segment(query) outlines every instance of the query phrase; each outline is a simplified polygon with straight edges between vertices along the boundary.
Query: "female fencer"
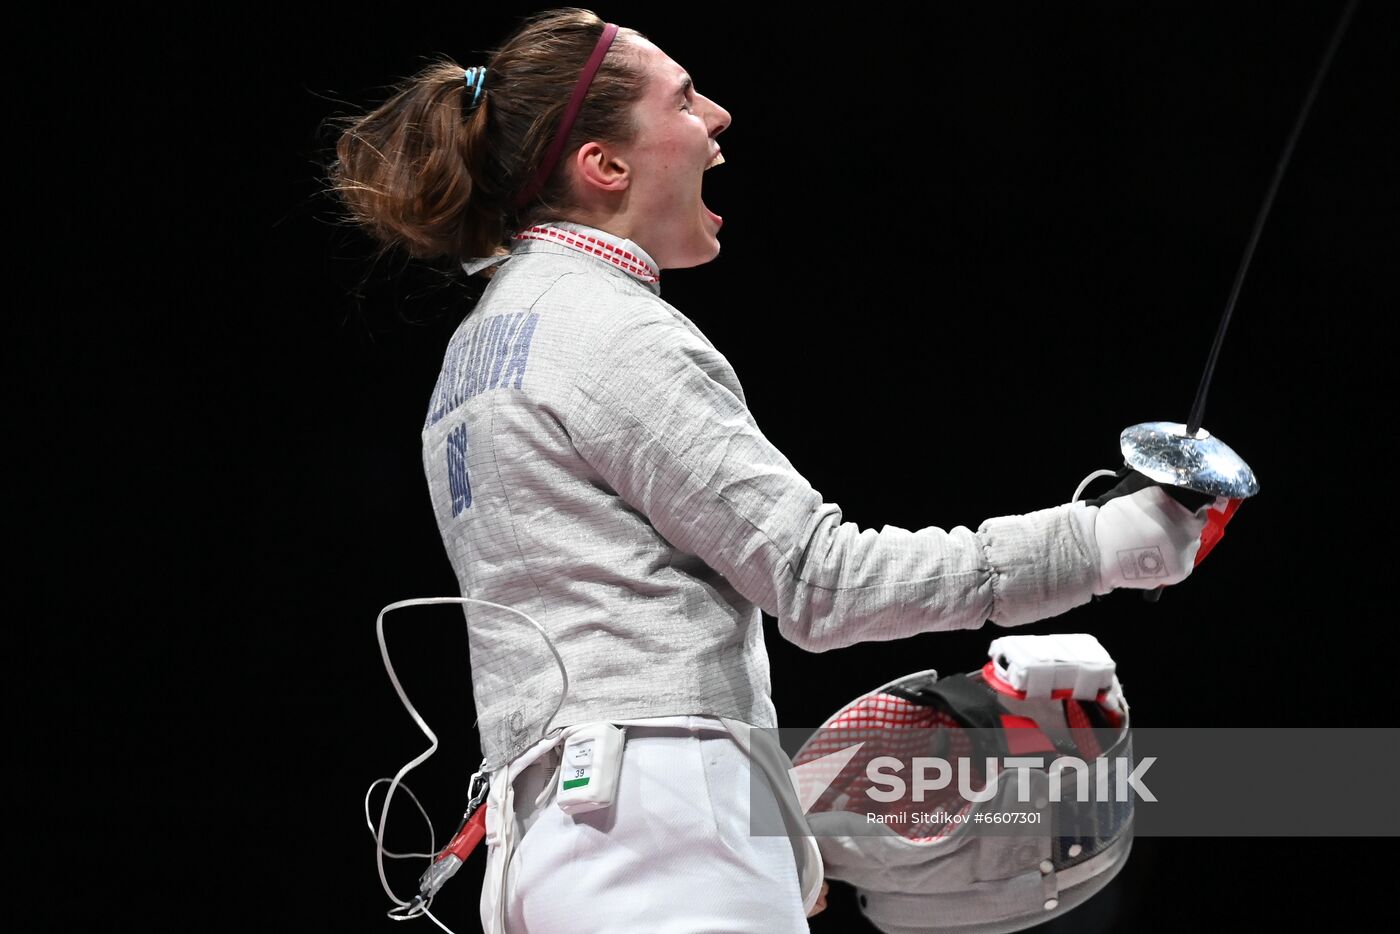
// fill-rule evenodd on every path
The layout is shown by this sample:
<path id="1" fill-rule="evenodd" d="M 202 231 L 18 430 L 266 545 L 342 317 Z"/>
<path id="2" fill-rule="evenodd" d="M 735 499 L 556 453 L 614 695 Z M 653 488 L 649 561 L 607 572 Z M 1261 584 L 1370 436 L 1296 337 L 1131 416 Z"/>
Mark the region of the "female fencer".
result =
<path id="1" fill-rule="evenodd" d="M 382 106 L 351 120 L 338 140 L 331 181 L 353 217 L 384 245 L 425 260 L 447 258 L 489 282 L 451 339 L 423 426 L 423 462 L 439 527 L 463 595 L 511 606 L 538 620 L 568 671 L 567 695 L 548 643 L 512 614 L 467 607 L 474 700 L 491 781 L 487 878 L 480 907 L 485 930 L 656 932 L 802 932 L 826 894 L 787 838 L 749 834 L 751 748 L 741 726 L 776 727 L 761 613 L 775 617 L 780 635 L 813 652 L 993 622 L 1008 627 L 1056 615 L 1117 587 L 1153 587 L 1179 582 L 1190 572 L 1205 520 L 1153 486 L 1097 506 L 1075 503 L 985 521 L 979 527 L 861 530 L 820 495 L 755 425 L 734 369 L 691 320 L 661 297 L 662 271 L 704 265 L 719 253 L 723 221 L 702 202 L 702 174 L 722 161 L 720 141 L 732 114 L 702 93 L 691 75 L 639 32 L 606 23 L 589 11 L 567 8 L 531 16 L 478 67 L 437 63 L 402 84 Z M 599 723 L 623 724 L 618 751 L 601 742 L 596 767 L 614 771 L 606 800 L 567 811 L 554 778 L 570 732 Z M 1114 556 L 1126 549 L 1157 549 L 1162 573 L 1129 579 Z M 770 785 L 773 801 L 792 792 Z"/>

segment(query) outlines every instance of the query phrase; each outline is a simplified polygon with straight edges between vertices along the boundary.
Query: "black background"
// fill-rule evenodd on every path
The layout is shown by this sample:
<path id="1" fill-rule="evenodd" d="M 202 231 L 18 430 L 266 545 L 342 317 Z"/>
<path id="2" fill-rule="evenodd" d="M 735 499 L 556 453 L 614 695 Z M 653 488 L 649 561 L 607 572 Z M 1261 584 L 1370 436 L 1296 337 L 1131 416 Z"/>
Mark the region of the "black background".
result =
<path id="1" fill-rule="evenodd" d="M 334 138 L 324 119 L 364 110 L 436 52 L 479 65 L 526 5 L 230 10 L 189 20 L 147 8 L 46 26 L 46 65 L 22 89 L 12 137 L 27 160 L 11 183 L 27 248 L 14 254 L 16 287 L 37 287 L 12 318 L 11 394 L 26 443 L 15 458 L 14 511 L 26 519 L 19 576 L 43 601 L 17 630 L 28 693 L 19 720 L 42 724 L 25 755 L 33 859 L 52 909 L 165 930 L 391 930 L 360 806 L 366 784 L 421 751 L 425 743 L 394 697 L 373 640 L 375 613 L 395 599 L 456 593 L 422 481 L 418 432 L 446 341 L 479 289 L 398 259 L 370 265 L 371 243 L 340 220 L 321 173 Z M 966 525 L 1063 502 L 1090 469 L 1118 466 L 1117 433 L 1137 421 L 1185 420 L 1210 340 L 1271 173 L 1342 3 L 982 3 L 926 8 L 611 4 L 597 13 L 649 35 L 734 117 L 721 139 L 728 163 L 705 176 L 705 201 L 725 218 L 720 258 L 700 268 L 665 272 L 661 295 L 692 318 L 736 367 L 759 425 L 819 491 L 862 528 Z M 1115 656 L 1139 726 L 1393 726 L 1392 318 L 1396 310 L 1397 21 L 1391 3 L 1360 7 L 1285 177 L 1224 349 L 1205 424 L 1250 461 L 1263 486 L 1201 571 L 1153 606 L 1123 594 L 1024 631 L 1093 631 Z M 1291 839 L 1282 813 L 1274 839 L 1139 839 L 1126 870 L 1103 894 L 1047 931 L 1156 930 L 1197 922 L 1316 928 L 1385 904 L 1389 840 Z M 396 666 L 444 746 L 411 780 L 443 835 L 452 829 L 476 755 L 466 642 L 457 607 L 406 610 L 388 623 Z M 919 667 L 964 672 L 980 664 L 995 627 L 810 655 L 783 641 L 768 620 L 775 702 L 784 726 L 814 726 L 857 693 Z M 459 932 L 476 930 L 477 861 L 439 897 L 439 916 Z M 814 931 L 865 930 L 843 885 Z M 421 819 L 408 807 L 396 815 L 392 847 L 425 847 Z M 1299 789 L 1300 808 L 1366 807 L 1338 789 Z M 1248 776 L 1220 774 L 1220 791 L 1249 807 Z"/>

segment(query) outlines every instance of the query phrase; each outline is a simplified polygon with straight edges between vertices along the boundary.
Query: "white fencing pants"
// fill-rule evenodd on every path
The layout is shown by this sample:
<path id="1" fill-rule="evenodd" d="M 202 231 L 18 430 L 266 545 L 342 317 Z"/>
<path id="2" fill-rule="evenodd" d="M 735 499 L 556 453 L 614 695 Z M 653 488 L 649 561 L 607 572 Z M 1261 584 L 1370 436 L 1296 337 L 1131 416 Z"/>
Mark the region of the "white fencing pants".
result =
<path id="1" fill-rule="evenodd" d="M 515 934 L 789 934 L 808 931 L 792 846 L 785 836 L 757 836 L 750 834 L 750 760 L 722 724 L 708 718 L 694 717 L 687 726 L 628 726 L 616 799 L 610 807 L 571 816 L 560 810 L 551 794 L 537 810 L 534 803 L 546 783 L 554 781 L 557 755 L 547 754 L 519 773 L 514 786 L 514 808 L 520 829 L 504 877 L 506 931 Z M 502 845 L 490 845 L 481 903 L 483 930 L 491 932 Z M 777 809 L 769 784 L 760 777 L 754 807 Z"/>

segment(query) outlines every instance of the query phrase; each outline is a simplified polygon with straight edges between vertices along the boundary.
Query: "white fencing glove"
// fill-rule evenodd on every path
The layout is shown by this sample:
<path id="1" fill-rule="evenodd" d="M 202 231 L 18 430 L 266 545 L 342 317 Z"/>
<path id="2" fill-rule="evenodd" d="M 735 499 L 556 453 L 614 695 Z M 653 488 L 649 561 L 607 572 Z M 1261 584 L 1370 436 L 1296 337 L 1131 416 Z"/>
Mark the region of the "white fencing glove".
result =
<path id="1" fill-rule="evenodd" d="M 1083 521 L 1086 529 L 1090 527 L 1100 552 L 1100 585 L 1094 592 L 1103 595 L 1116 588 L 1149 590 L 1183 581 L 1192 571 L 1207 521 L 1208 504 L 1193 512 L 1172 497 L 1160 486 L 1151 485 L 1132 493 L 1111 498 L 1101 506 L 1083 506 L 1093 522 Z"/>

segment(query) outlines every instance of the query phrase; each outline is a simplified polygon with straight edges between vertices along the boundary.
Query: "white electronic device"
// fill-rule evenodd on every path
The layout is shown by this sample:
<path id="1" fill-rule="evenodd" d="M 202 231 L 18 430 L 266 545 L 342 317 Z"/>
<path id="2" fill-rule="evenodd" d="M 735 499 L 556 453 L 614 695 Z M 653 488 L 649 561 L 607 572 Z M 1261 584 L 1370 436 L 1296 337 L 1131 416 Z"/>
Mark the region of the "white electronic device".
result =
<path id="1" fill-rule="evenodd" d="M 621 766 L 625 734 L 623 729 L 611 723 L 599 722 L 572 729 L 566 739 L 558 774 L 557 803 L 564 812 L 571 814 L 586 812 L 609 806 L 614 800 Z"/>

